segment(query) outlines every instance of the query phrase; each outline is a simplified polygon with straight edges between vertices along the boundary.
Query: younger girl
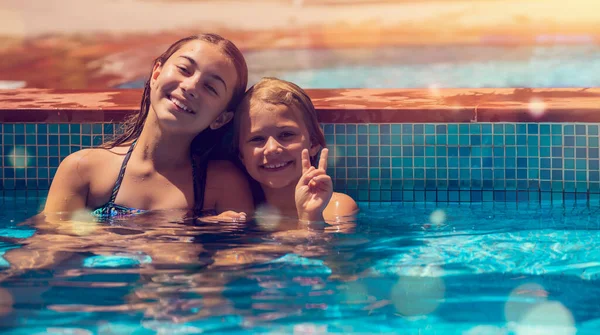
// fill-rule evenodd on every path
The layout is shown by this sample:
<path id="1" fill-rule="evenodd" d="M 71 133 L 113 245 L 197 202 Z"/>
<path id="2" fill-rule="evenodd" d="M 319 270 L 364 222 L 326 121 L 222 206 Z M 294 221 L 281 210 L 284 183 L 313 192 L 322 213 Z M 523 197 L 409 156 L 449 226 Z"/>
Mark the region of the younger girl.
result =
<path id="1" fill-rule="evenodd" d="M 234 142 L 242 162 L 255 185 L 253 192 L 255 204 L 259 205 L 265 202 L 284 217 L 296 217 L 302 221 L 337 221 L 339 218 L 356 214 L 357 206 L 353 199 L 344 194 L 333 192 L 332 182 L 326 171 L 328 151 L 325 147 L 325 139 L 318 122 L 316 111 L 308 95 L 295 84 L 275 78 L 264 78 L 246 92 L 234 120 L 235 136 Z"/>
<path id="2" fill-rule="evenodd" d="M 247 67 L 242 54 L 232 42 L 214 34 L 203 34 L 178 40 L 155 60 L 149 80 L 145 84 L 140 111 L 126 122 L 124 134 L 99 148 L 85 149 L 70 155 L 60 164 L 51 186 L 44 213 L 71 212 L 82 209 L 91 209 L 96 216 L 106 218 L 159 209 L 185 209 L 197 214 L 206 210 L 213 210 L 219 213 L 230 211 L 240 212 L 239 216 L 231 214 L 232 219 L 245 219 L 244 212 L 252 210 L 252 202 L 246 179 L 231 163 L 224 161 L 208 161 L 209 153 L 222 136 L 222 127 L 232 119 L 235 108 L 243 96 L 247 83 Z M 232 189 L 236 190 L 235 197 L 229 193 Z"/>

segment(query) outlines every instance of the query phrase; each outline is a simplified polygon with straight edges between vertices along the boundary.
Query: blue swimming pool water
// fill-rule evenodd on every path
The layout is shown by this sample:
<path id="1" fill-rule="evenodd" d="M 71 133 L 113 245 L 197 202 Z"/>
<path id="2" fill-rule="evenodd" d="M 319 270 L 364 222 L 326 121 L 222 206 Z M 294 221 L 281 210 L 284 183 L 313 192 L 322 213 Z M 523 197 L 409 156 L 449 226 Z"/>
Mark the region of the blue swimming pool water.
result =
<path id="1" fill-rule="evenodd" d="M 510 47 L 488 46 L 389 48 L 372 51 L 372 57 L 343 57 L 350 52 L 341 53 L 340 62 L 332 63 L 321 67 L 293 69 L 274 73 L 303 87 L 310 88 L 436 88 L 531 87 L 600 87 L 600 78 L 594 75 L 600 68 L 600 48 L 596 45 L 562 46 Z"/>
<path id="2" fill-rule="evenodd" d="M 354 224 L 335 225 L 323 230 L 277 232 L 278 221 L 265 214 L 253 224 L 194 224 L 175 219 L 178 213 L 161 213 L 106 225 L 87 222 L 83 214 L 57 225 L 31 220 L 19 223 L 37 212 L 43 199 L 29 197 L 24 199 L 2 198 L 0 210 L 0 249 L 21 252 L 10 270 L 5 260 L 0 276 L 0 331 L 7 334 L 188 334 L 203 333 L 252 334 L 374 334 L 596 334 L 600 326 L 600 215 L 599 208 L 496 203 L 474 204 L 414 204 L 360 203 L 361 213 Z"/>
<path id="3" fill-rule="evenodd" d="M 294 82 L 304 88 L 426 88 L 539 87 L 600 87 L 600 76 L 594 75 L 600 71 L 600 45 L 590 44 L 520 46 L 468 45 L 450 46 L 414 46 L 365 48 L 329 49 L 283 49 L 254 51 L 245 53 L 249 69 L 249 83 L 253 84 L 264 76 L 274 76 Z M 123 88 L 142 88 L 145 78 L 125 83 L 117 86 Z"/>

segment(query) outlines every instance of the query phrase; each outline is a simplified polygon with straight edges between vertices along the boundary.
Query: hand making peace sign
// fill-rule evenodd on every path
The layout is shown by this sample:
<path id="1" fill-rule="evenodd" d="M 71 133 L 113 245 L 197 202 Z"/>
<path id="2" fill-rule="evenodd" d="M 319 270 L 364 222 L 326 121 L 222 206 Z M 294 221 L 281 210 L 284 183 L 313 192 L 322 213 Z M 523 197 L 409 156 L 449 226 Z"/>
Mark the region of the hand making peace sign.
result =
<path id="1" fill-rule="evenodd" d="M 328 149 L 325 148 L 321 150 L 318 168 L 311 166 L 309 154 L 307 149 L 302 150 L 302 175 L 296 187 L 295 194 L 295 201 L 299 219 L 309 221 L 323 221 L 323 212 L 327 206 L 333 194 L 333 186 L 331 178 L 326 173 L 328 153 Z"/>

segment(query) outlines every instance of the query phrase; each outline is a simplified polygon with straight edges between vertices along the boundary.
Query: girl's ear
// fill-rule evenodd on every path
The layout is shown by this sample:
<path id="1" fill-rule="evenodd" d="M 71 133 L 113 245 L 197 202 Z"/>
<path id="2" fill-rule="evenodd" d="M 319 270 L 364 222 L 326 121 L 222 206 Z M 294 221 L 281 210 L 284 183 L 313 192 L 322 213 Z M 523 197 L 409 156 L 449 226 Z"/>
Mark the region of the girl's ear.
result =
<path id="1" fill-rule="evenodd" d="M 162 65 L 160 62 L 156 62 L 154 65 L 151 76 L 151 80 L 150 85 L 152 86 L 160 74 L 160 73 L 162 69 Z"/>
<path id="2" fill-rule="evenodd" d="M 220 128 L 229 122 L 233 119 L 234 114 L 235 113 L 226 111 L 226 112 L 221 113 L 210 125 L 210 129 L 215 130 Z"/>

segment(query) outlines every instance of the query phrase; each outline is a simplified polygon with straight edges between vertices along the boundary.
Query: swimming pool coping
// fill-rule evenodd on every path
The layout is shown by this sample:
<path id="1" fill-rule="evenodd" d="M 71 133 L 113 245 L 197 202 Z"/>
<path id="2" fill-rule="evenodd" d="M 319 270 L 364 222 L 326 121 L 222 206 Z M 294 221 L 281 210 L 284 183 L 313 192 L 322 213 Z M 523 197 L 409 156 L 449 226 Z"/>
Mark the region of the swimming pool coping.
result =
<path id="1" fill-rule="evenodd" d="M 600 122 L 600 88 L 473 88 L 440 89 L 434 87 L 423 89 L 306 89 L 318 112 L 320 123 L 438 123 L 496 122 Z M 138 110 L 142 93 L 142 89 L 76 90 L 27 88 L 29 89 L 0 90 L 0 123 L 96 123 L 121 122 L 128 115 Z"/>

